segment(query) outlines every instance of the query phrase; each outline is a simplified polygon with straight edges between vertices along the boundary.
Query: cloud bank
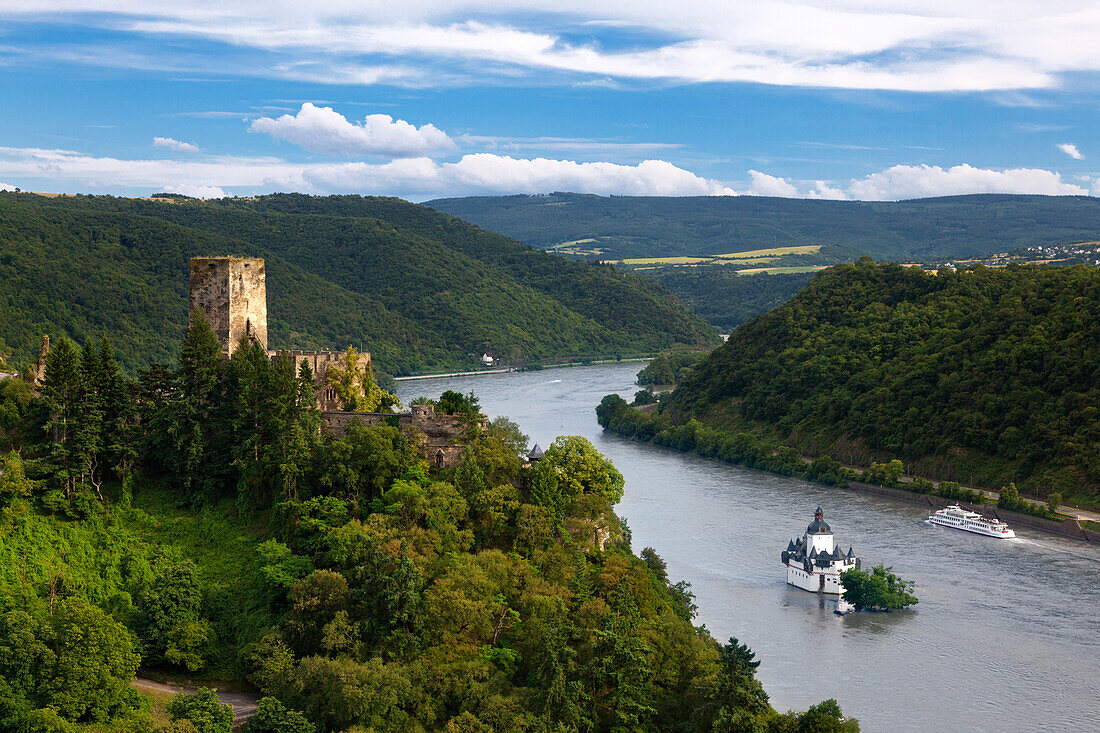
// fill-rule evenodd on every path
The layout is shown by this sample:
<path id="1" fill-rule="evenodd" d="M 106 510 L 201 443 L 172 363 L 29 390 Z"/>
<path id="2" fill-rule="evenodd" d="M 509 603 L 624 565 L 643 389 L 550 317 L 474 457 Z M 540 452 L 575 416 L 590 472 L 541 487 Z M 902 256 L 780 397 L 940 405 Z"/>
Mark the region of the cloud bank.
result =
<path id="1" fill-rule="evenodd" d="M 897 165 L 853 182 L 847 188 L 847 197 L 862 200 L 892 200 L 981 193 L 1067 195 L 1089 195 L 1089 189 L 1063 180 L 1059 173 L 1042 169 L 1024 168 L 1000 170 L 978 168 L 963 164 L 948 168 L 926 165 Z"/>
<path id="2" fill-rule="evenodd" d="M 101 0 L 92 14 L 82 0 L 25 0 L 0 9 L 0 18 L 32 22 L 58 19 L 138 40 L 197 39 L 218 43 L 247 65 L 250 75 L 356 84 L 391 83 L 418 86 L 465 84 L 492 79 L 511 81 L 528 72 L 570 76 L 570 82 L 614 85 L 621 80 L 661 80 L 666 83 L 737 82 L 828 88 L 899 90 L 921 92 L 1019 90 L 1060 87 L 1077 72 L 1100 72 L 1100 6 L 1081 0 L 1002 0 L 994 4 L 984 0 L 915 0 L 890 4 L 853 0 L 758 0 L 753 3 L 703 0 L 680 4 L 672 14 L 664 3 L 625 0 L 408 0 L 398 3 L 350 3 L 346 0 L 242 0 L 232 3 L 206 1 L 153 5 L 137 0 Z M 155 53 L 86 53 L 89 62 L 101 65 L 171 66 L 171 47 L 163 46 Z M 57 45 L 53 53 L 77 52 Z"/>
<path id="3" fill-rule="evenodd" d="M 379 164 L 361 161 L 314 163 L 291 162 L 280 158 L 208 156 L 199 158 L 131 160 L 93 156 L 70 150 L 0 147 L 0 173 L 6 180 L 22 180 L 43 190 L 77 192 L 170 191 L 203 197 L 283 191 L 294 191 L 317 194 L 356 193 L 367 195 L 396 195 L 415 200 L 451 196 L 554 192 L 558 190 L 607 195 L 676 196 L 749 195 L 828 199 L 889 200 L 985 193 L 1068 195 L 1100 195 L 1100 178 L 1065 179 L 1060 172 L 1035 168 L 991 169 L 962 164 L 946 168 L 929 165 L 897 165 L 846 182 L 793 180 L 754 170 L 748 171 L 748 181 L 742 187 L 703 177 L 667 161 L 652 158 L 633 165 L 543 158 L 522 158 L 486 153 L 468 154 L 453 162 L 439 162 L 427 157 L 401 158 Z"/>
<path id="4" fill-rule="evenodd" d="M 312 152 L 344 156 L 365 155 L 401 158 L 419 157 L 454 150 L 457 146 L 446 134 L 430 123 L 419 128 L 403 120 L 395 120 L 388 115 L 380 114 L 367 115 L 361 123 L 353 123 L 329 107 L 320 107 L 308 102 L 303 104 L 296 115 L 285 114 L 276 119 L 265 117 L 254 120 L 248 128 L 250 132 L 263 133 L 277 139 L 287 141 Z"/>
<path id="5" fill-rule="evenodd" d="M 216 190 L 249 193 L 277 191 L 296 191 L 321 194 L 352 193 L 402 196 L 416 200 L 465 194 L 536 193 L 564 190 L 601 194 L 662 195 L 729 195 L 735 192 L 722 183 L 704 178 L 664 160 L 647 160 L 634 165 L 535 158 L 519 158 L 483 153 L 464 155 L 457 162 L 440 163 L 426 157 L 400 158 L 384 163 L 353 162 L 301 163 L 266 157 L 208 157 L 196 160 L 131 160 L 87 155 L 76 151 L 27 148 L 0 148 L 0 176 L 45 181 L 56 190 L 98 192 L 126 189 L 154 189 L 197 195 Z"/>

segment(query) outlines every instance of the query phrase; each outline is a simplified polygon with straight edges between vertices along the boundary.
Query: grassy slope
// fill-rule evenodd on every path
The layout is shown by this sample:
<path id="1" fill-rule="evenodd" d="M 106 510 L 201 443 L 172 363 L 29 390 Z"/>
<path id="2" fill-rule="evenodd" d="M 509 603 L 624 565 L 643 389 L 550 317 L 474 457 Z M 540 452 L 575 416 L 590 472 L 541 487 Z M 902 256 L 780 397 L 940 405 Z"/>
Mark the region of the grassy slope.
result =
<path id="1" fill-rule="evenodd" d="M 212 620 L 220 643 L 215 644 L 207 677 L 214 680 L 236 677 L 238 660 L 229 653 L 240 641 L 250 639 L 273 622 L 256 600 L 264 597 L 259 588 L 257 544 L 265 538 L 264 527 L 239 520 L 229 500 L 197 514 L 177 507 L 173 496 L 150 483 L 136 490 L 131 508 L 122 505 L 115 490 L 108 493 L 112 505 L 105 515 L 82 521 L 65 519 L 29 510 L 7 521 L 0 535 L 0 592 L 11 598 L 21 588 L 48 589 L 52 577 L 59 573 L 66 587 L 125 621 L 133 611 L 133 601 L 139 587 L 151 579 L 158 565 L 191 558 L 200 567 L 206 616 Z"/>

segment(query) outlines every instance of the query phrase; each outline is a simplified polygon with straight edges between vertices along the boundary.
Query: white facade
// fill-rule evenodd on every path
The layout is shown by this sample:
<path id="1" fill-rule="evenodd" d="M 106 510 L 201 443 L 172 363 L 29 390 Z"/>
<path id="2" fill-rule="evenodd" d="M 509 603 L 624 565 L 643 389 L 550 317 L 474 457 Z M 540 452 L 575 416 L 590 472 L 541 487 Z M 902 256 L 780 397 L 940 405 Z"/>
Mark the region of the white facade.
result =
<path id="1" fill-rule="evenodd" d="M 818 507 L 814 521 L 808 527 L 802 538 L 790 542 L 786 551 L 782 552 L 782 561 L 786 567 L 787 583 L 811 592 L 838 595 L 843 593 L 844 589 L 839 577 L 840 573 L 859 566 L 859 559 L 855 557 L 851 548 L 846 555 L 837 548 L 831 528 L 824 522 L 822 510 Z"/>

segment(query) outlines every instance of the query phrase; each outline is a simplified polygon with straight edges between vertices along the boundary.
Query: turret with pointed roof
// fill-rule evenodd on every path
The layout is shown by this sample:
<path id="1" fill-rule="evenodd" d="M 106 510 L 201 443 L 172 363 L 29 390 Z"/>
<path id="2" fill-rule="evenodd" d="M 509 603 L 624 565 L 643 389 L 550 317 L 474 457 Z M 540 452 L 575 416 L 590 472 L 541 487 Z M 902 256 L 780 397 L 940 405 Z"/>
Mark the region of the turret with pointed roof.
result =
<path id="1" fill-rule="evenodd" d="M 814 521 L 808 525 L 803 536 L 789 541 L 786 549 L 781 554 L 781 559 L 787 570 L 787 582 L 804 589 L 820 593 L 841 594 L 843 590 L 839 575 L 844 571 L 860 565 L 852 547 L 846 553 L 835 541 L 831 528 L 824 518 L 823 510 L 819 506 L 814 515 Z"/>

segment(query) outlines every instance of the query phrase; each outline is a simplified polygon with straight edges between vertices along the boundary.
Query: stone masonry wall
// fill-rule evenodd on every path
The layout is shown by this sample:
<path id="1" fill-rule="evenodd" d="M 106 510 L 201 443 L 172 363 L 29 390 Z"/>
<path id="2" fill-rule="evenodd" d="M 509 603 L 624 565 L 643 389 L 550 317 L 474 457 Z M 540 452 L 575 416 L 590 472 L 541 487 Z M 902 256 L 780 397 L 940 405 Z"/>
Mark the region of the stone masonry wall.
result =
<path id="1" fill-rule="evenodd" d="M 269 350 L 267 355 L 274 360 L 280 353 L 288 353 L 294 362 L 296 372 L 300 367 L 303 361 L 308 364 L 314 376 L 318 408 L 323 411 L 339 412 L 342 407 L 334 389 L 328 384 L 327 373 L 330 366 L 339 362 L 343 356 L 341 352 L 328 351 L 290 350 Z M 367 372 L 373 368 L 370 354 L 365 351 L 358 352 L 357 367 L 361 372 Z"/>
<path id="2" fill-rule="evenodd" d="M 465 446 L 466 421 L 460 416 L 437 414 L 431 405 L 414 405 L 411 412 L 398 414 L 388 413 L 359 413 L 336 411 L 326 411 L 322 413 L 322 432 L 336 438 L 343 437 L 351 424 L 360 424 L 367 427 L 396 423 L 399 429 L 420 441 L 424 457 L 434 468 L 449 468 L 457 466 L 461 461 Z M 485 428 L 483 420 L 481 427 Z"/>
<path id="3" fill-rule="evenodd" d="M 254 337 L 266 350 L 267 344 L 267 314 L 265 261 L 260 258 L 213 257 L 209 258 L 191 258 L 190 263 L 190 309 L 201 308 L 221 342 L 224 353 L 231 355 L 244 335 Z"/>

